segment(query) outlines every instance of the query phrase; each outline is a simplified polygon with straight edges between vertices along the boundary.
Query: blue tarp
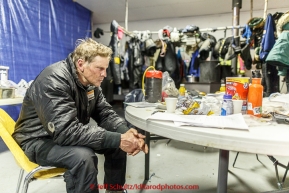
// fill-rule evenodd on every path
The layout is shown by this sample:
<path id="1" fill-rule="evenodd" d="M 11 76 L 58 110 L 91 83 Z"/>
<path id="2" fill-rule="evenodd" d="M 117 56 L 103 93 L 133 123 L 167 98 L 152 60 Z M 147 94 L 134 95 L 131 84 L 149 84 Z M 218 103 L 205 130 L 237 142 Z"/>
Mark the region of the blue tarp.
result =
<path id="1" fill-rule="evenodd" d="M 91 12 L 87 9 L 76 3 L 71 0 L 0 0 L 0 65 L 10 67 L 8 75 L 8 78 L 16 83 L 23 79 L 27 81 L 34 80 L 41 70 L 50 64 L 66 58 L 67 55 L 74 49 L 76 40 L 82 38 L 91 37 Z"/>

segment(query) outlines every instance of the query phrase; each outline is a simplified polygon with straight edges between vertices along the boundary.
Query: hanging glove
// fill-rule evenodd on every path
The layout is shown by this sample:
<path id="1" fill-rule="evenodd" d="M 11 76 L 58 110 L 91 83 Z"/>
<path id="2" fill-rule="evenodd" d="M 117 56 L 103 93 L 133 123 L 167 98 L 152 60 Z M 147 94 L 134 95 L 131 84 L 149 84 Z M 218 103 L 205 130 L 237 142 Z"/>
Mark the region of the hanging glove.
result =
<path id="1" fill-rule="evenodd" d="M 252 32 L 248 24 L 247 25 L 246 23 L 244 32 L 242 36 L 242 37 L 246 39 L 246 43 L 248 44 L 252 34 Z"/>

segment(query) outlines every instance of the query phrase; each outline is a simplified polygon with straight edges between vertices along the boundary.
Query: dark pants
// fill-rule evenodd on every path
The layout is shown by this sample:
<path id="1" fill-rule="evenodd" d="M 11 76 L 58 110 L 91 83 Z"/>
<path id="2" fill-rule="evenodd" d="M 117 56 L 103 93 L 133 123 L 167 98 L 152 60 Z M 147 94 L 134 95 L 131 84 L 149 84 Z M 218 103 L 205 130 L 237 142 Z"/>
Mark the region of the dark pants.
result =
<path id="1" fill-rule="evenodd" d="M 262 66 L 262 82 L 263 88 L 264 86 L 263 93 L 264 97 L 268 97 L 273 93 L 280 92 L 279 85 L 279 80 L 278 71 L 276 67 L 276 66 L 271 65 L 266 63 L 263 63 Z"/>
<path id="2" fill-rule="evenodd" d="M 104 189 L 113 190 L 121 190 L 121 186 L 123 186 L 125 182 L 126 168 L 126 153 L 119 149 L 106 149 L 100 150 L 96 152 L 88 147 L 78 146 L 61 146 L 53 144 L 52 140 L 48 142 L 46 141 L 45 145 L 38 148 L 37 147 L 33 148 L 35 153 L 35 162 L 42 166 L 53 166 L 61 168 L 66 168 L 67 170 L 64 175 L 65 180 L 66 184 L 67 193 L 99 193 L 98 186 L 97 177 L 98 171 L 97 167 L 98 163 L 98 159 L 95 153 L 104 154 L 105 159 L 104 166 L 105 175 L 104 180 Z M 47 151 L 47 147 L 49 147 L 50 151 Z M 54 145 L 46 145 L 50 143 Z"/>

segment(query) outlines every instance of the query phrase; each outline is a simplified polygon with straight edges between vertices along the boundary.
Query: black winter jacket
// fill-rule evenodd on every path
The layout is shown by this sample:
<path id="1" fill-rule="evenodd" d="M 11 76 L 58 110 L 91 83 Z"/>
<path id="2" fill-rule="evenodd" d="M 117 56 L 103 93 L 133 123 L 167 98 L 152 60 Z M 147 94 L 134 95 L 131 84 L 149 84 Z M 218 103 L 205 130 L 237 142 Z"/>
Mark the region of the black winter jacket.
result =
<path id="1" fill-rule="evenodd" d="M 13 137 L 21 147 L 27 144 L 31 145 L 39 139 L 44 138 L 51 138 L 56 144 L 64 146 L 74 146 L 76 145 L 89 147 L 95 150 L 106 148 L 118 148 L 120 144 L 120 133 L 125 133 L 128 129 L 124 120 L 120 118 L 106 101 L 99 87 L 84 87 L 78 79 L 75 67 L 71 60 L 71 54 L 67 59 L 48 66 L 41 72 L 28 89 L 24 98 L 19 118 L 16 123 L 15 130 Z M 90 118 L 94 119 L 98 125 L 89 125 Z M 94 97 L 88 99 L 88 93 Z"/>

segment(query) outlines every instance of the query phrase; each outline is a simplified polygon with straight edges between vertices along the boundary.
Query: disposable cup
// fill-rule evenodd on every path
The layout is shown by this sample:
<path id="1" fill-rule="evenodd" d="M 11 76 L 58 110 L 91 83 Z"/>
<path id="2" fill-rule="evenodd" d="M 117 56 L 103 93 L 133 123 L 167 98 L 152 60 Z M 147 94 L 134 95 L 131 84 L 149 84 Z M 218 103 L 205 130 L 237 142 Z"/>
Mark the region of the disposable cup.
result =
<path id="1" fill-rule="evenodd" d="M 169 113 L 174 113 L 176 109 L 177 98 L 168 97 L 166 98 L 165 99 L 167 111 Z"/>
<path id="2" fill-rule="evenodd" d="M 243 100 L 232 100 L 233 104 L 233 114 L 242 113 Z"/>

